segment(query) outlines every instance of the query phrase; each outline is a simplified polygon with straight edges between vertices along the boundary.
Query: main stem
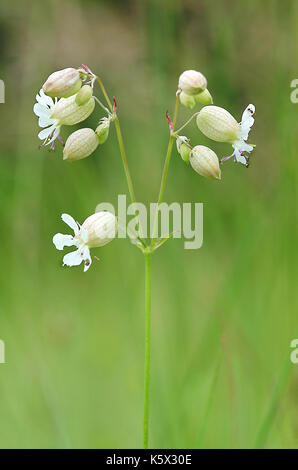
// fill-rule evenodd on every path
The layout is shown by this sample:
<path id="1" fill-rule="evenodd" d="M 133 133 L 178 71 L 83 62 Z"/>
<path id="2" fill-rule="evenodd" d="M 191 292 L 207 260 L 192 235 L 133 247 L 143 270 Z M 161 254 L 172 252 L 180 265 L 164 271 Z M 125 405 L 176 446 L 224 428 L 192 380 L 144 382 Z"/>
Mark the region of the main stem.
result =
<path id="1" fill-rule="evenodd" d="M 157 206 L 157 210 L 154 225 L 152 243 L 148 253 L 144 253 L 145 257 L 145 311 L 146 315 L 145 342 L 145 355 L 144 378 L 144 407 L 143 430 L 143 448 L 148 450 L 149 432 L 149 402 L 150 380 L 150 365 L 151 343 L 151 259 L 152 253 L 151 248 L 153 245 L 155 238 L 155 227 L 158 216 L 159 206 L 163 198 L 172 149 L 175 138 L 171 131 L 162 177 Z M 176 93 L 175 109 L 172 124 L 172 131 L 174 131 L 178 112 L 179 99 L 179 95 Z"/>
<path id="2" fill-rule="evenodd" d="M 145 256 L 145 310 L 146 314 L 145 351 L 144 381 L 144 407 L 143 430 L 143 448 L 148 450 L 149 431 L 148 433 L 149 421 L 149 398 L 150 376 L 150 357 L 151 325 L 151 257 L 151 253 L 146 253 Z"/>

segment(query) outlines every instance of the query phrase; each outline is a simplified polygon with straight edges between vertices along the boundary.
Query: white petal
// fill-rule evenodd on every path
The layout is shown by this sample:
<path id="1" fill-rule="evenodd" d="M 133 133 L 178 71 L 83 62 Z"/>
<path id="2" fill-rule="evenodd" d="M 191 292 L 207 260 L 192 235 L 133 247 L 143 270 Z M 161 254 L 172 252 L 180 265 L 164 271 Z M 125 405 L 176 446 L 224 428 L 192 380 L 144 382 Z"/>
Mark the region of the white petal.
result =
<path id="1" fill-rule="evenodd" d="M 83 260 L 82 254 L 80 249 L 77 250 L 67 254 L 63 257 L 63 265 L 70 266 L 76 266 L 80 265 Z"/>
<path id="2" fill-rule="evenodd" d="M 51 119 L 47 116 L 43 115 L 39 117 L 38 123 L 39 127 L 43 127 L 42 128 L 52 125 L 54 122 L 55 121 Z"/>
<path id="3" fill-rule="evenodd" d="M 50 115 L 50 111 L 48 107 L 43 105 L 39 103 L 35 103 L 33 110 L 36 115 L 40 117 L 41 116 L 48 116 Z"/>
<path id="4" fill-rule="evenodd" d="M 74 239 L 72 235 L 67 235 L 59 233 L 56 233 L 53 238 L 53 242 L 56 248 L 56 249 L 61 250 L 66 246 L 73 246 L 73 245 L 77 246 L 76 242 Z"/>
<path id="5" fill-rule="evenodd" d="M 255 106 L 251 104 L 245 109 L 245 110 L 242 115 L 240 137 L 244 139 L 245 140 L 247 140 L 248 136 L 249 133 L 251 128 L 254 123 L 254 118 L 252 117 L 255 112 Z"/>
<path id="6" fill-rule="evenodd" d="M 254 148 L 253 146 L 248 144 L 244 142 L 241 145 L 241 151 L 244 152 L 251 152 Z"/>
<path id="7" fill-rule="evenodd" d="M 38 137 L 41 140 L 43 140 L 50 136 L 53 131 L 55 130 L 56 126 L 54 125 L 51 126 L 39 132 Z"/>
<path id="8" fill-rule="evenodd" d="M 247 164 L 247 160 L 246 159 L 243 155 L 239 154 L 240 155 L 236 156 L 236 161 L 245 165 Z"/>
<path id="9" fill-rule="evenodd" d="M 37 94 L 36 97 L 36 101 L 41 104 L 43 103 L 43 100 L 41 96 L 39 95 L 41 94 Z"/>
<path id="10" fill-rule="evenodd" d="M 254 118 L 250 117 L 245 121 L 245 122 L 241 124 L 240 136 L 243 140 L 247 140 L 249 133 L 251 128 L 254 123 Z"/>
<path id="11" fill-rule="evenodd" d="M 85 265 L 84 268 L 84 272 L 85 272 L 90 268 L 92 261 L 90 254 L 90 252 L 89 248 L 85 246 L 84 248 L 83 257 Z"/>
<path id="12" fill-rule="evenodd" d="M 247 118 L 253 116 L 255 113 L 255 106 L 253 104 L 249 104 L 244 111 L 242 115 L 242 117 L 241 121 L 245 121 Z"/>
<path id="13" fill-rule="evenodd" d="M 240 152 L 238 147 L 233 146 L 235 150 L 234 154 L 236 161 L 245 165 L 246 165 L 247 162 L 245 157 L 240 153 L 242 152 Z"/>
<path id="14" fill-rule="evenodd" d="M 64 222 L 71 228 L 72 228 L 76 236 L 78 234 L 79 230 L 78 224 L 76 222 L 70 215 L 66 214 L 62 214 L 61 217 Z"/>
<path id="15" fill-rule="evenodd" d="M 52 108 L 54 104 L 53 100 L 49 96 L 44 93 L 43 89 L 41 89 L 38 96 L 37 94 L 36 96 L 36 100 L 40 103 L 49 106 L 51 108 Z"/>

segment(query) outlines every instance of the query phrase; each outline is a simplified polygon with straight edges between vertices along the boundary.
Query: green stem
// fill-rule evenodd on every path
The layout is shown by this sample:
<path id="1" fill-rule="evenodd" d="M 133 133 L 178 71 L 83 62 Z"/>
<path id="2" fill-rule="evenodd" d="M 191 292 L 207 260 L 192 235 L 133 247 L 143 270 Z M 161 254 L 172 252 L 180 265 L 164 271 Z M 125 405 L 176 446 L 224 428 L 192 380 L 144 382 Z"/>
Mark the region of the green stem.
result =
<path id="1" fill-rule="evenodd" d="M 112 112 L 113 112 L 113 108 L 112 104 L 110 100 L 103 84 L 102 80 L 101 80 L 97 75 L 96 80 L 98 83 L 106 100 L 107 103 L 111 111 Z"/>
<path id="2" fill-rule="evenodd" d="M 119 120 L 117 115 L 115 115 L 113 107 L 105 88 L 101 79 L 97 75 L 96 79 L 99 85 L 107 103 L 111 111 L 115 117 L 115 124 L 118 142 L 121 156 L 124 168 L 126 178 L 130 195 L 131 201 L 136 203 L 136 199 L 135 195 L 132 181 L 128 165 L 124 144 L 120 126 Z"/>
<path id="3" fill-rule="evenodd" d="M 151 329 L 151 253 L 146 253 L 145 256 L 145 312 L 146 316 L 145 337 L 145 353 L 144 376 L 144 406 L 143 429 L 143 448 L 148 449 L 149 434 L 148 430 L 149 424 L 149 398 L 150 376 L 150 351 Z"/>
<path id="4" fill-rule="evenodd" d="M 174 131 L 177 118 L 179 102 L 179 94 L 176 93 L 176 97 L 174 115 L 172 123 L 172 132 L 171 130 L 165 161 L 161 181 L 156 211 L 153 229 L 151 248 L 153 246 L 156 238 L 156 227 L 158 219 L 159 207 L 163 199 L 165 188 L 168 170 L 173 146 L 175 139 L 175 131 Z"/>
<path id="5" fill-rule="evenodd" d="M 186 123 L 182 125 L 179 129 L 175 131 L 177 135 L 178 134 L 193 120 L 194 116 L 195 117 L 200 113 L 198 112 L 194 113 L 188 120 L 189 121 L 184 122 Z"/>
<path id="6" fill-rule="evenodd" d="M 101 79 L 97 75 L 96 80 L 99 85 L 107 103 L 110 109 L 113 114 L 115 123 L 117 137 L 122 161 L 124 169 L 128 187 L 130 198 L 132 203 L 136 203 L 136 199 L 133 184 L 128 165 L 125 148 L 121 130 L 120 125 L 119 119 L 108 96 L 108 95 Z M 140 237 L 143 244 L 142 228 L 139 221 Z"/>
<path id="7" fill-rule="evenodd" d="M 106 106 L 104 106 L 102 102 L 101 102 L 94 94 L 93 97 L 95 100 L 101 107 L 104 111 L 108 113 L 108 115 L 113 116 L 112 114 Z"/>
<path id="8" fill-rule="evenodd" d="M 125 149 L 122 135 L 119 120 L 117 116 L 116 115 L 115 124 L 116 130 L 119 147 L 122 160 L 129 191 L 130 197 L 132 202 L 135 203 L 136 199 L 135 195 L 132 181 L 128 165 Z"/>

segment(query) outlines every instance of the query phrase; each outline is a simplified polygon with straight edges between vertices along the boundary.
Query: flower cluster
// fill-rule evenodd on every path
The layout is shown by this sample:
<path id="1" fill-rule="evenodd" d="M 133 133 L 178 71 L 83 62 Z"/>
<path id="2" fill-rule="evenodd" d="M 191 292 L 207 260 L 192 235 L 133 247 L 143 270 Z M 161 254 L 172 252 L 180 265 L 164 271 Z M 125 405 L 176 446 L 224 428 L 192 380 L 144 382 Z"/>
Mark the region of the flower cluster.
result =
<path id="1" fill-rule="evenodd" d="M 39 117 L 38 124 L 42 129 L 38 135 L 39 139 L 43 141 L 42 145 L 49 145 L 53 151 L 55 147 L 55 142 L 57 138 L 64 146 L 64 142 L 60 135 L 61 126 L 72 126 L 84 121 L 94 112 L 96 98 L 93 96 L 94 74 L 85 66 L 78 69 L 68 68 L 55 72 L 49 76 L 39 92 L 36 96 L 36 102 L 34 106 L 34 113 Z M 103 144 L 107 138 L 110 121 L 112 118 L 111 113 L 106 109 L 108 116 L 101 119 L 98 126 L 95 130 L 88 128 L 81 129 L 72 133 L 68 138 L 65 144 L 63 154 L 64 160 L 73 161 L 80 160 L 87 157 L 93 153 L 99 145 Z"/>
<path id="2" fill-rule="evenodd" d="M 43 145 L 54 149 L 57 139 L 63 146 L 63 159 L 72 162 L 81 160 L 89 156 L 108 139 L 110 124 L 115 121 L 120 150 L 127 176 L 128 170 L 117 114 L 117 106 L 114 98 L 114 106 L 108 97 L 101 81 L 85 64 L 78 68 L 68 68 L 52 73 L 45 82 L 36 97 L 34 112 L 38 117 L 38 123 L 42 130 L 37 134 Z M 213 99 L 207 88 L 207 80 L 203 74 L 194 70 L 187 70 L 180 74 L 176 96 L 176 114 L 178 109 L 178 102 L 190 109 L 199 104 L 201 108 L 178 130 L 174 130 L 174 125 L 167 114 L 170 130 L 170 139 L 176 139 L 177 150 L 184 162 L 189 163 L 197 173 L 207 178 L 221 180 L 220 163 L 233 157 L 235 161 L 248 167 L 248 155 L 255 147 L 246 142 L 254 120 L 255 107 L 251 104 L 244 110 L 240 124 L 226 109 L 213 105 Z M 81 226 L 69 215 L 63 214 L 61 219 L 73 229 L 74 236 L 57 233 L 52 240 L 58 250 L 74 245 L 76 250 L 63 256 L 63 265 L 74 266 L 84 263 L 84 271 L 88 270 L 91 264 L 90 248 L 103 246 L 114 238 L 117 227 L 117 221 L 114 215 L 108 212 L 100 212 L 89 216 Z M 196 117 L 197 128 L 212 141 L 230 143 L 234 149 L 232 154 L 219 160 L 215 152 L 204 145 L 191 146 L 189 138 L 179 133 Z M 69 135 L 65 143 L 60 134 L 62 128 L 75 125 L 84 121 L 92 114 L 97 102 L 106 114 L 99 120 L 96 129 L 86 127 L 76 130 Z M 108 107 L 103 104 L 94 94 L 94 87 L 96 80 L 100 86 Z M 153 251 L 158 244 L 154 246 L 155 240 L 148 247 L 140 237 L 139 242 L 140 249 Z M 134 200 L 131 178 L 127 177 L 130 194 Z"/>
<path id="3" fill-rule="evenodd" d="M 63 160 L 76 161 L 86 158 L 94 152 L 98 146 L 103 144 L 108 139 L 110 123 L 115 116 L 93 95 L 93 89 L 96 77 L 88 67 L 84 65 L 80 69 L 68 68 L 52 73 L 48 78 L 37 95 L 34 107 L 34 113 L 39 117 L 38 124 L 42 129 L 37 136 L 43 141 L 42 145 L 49 145 L 54 151 L 56 139 L 63 144 Z M 62 214 L 62 219 L 74 232 L 74 236 L 58 233 L 53 238 L 53 243 L 58 250 L 62 250 L 66 247 L 75 246 L 76 250 L 65 255 L 63 259 L 63 265 L 74 266 L 84 263 L 84 271 L 88 270 L 92 262 L 89 248 L 100 247 L 108 243 L 115 237 L 117 229 L 117 219 L 111 212 L 98 212 L 88 217 L 82 225 L 77 222 L 68 214 Z M 94 109 L 97 100 L 108 115 L 101 118 L 95 130 L 88 128 L 81 128 L 71 133 L 65 143 L 60 135 L 62 126 L 72 126 L 82 122 L 90 116 Z"/>
<path id="4" fill-rule="evenodd" d="M 253 150 L 254 146 L 247 143 L 249 133 L 254 121 L 255 105 L 249 104 L 242 115 L 240 123 L 225 109 L 214 105 L 211 95 L 207 88 L 207 80 L 201 73 L 193 70 L 189 70 L 181 73 L 178 84 L 178 91 L 180 102 L 185 106 L 191 109 L 198 103 L 204 105 L 199 112 L 195 113 L 187 123 L 174 133 L 177 145 L 177 149 L 183 160 L 190 163 L 193 169 L 202 176 L 213 179 L 221 179 L 221 172 L 219 164 L 233 157 L 234 161 L 242 164 L 248 167 L 249 158 L 248 154 Z M 220 163 L 216 154 L 209 148 L 201 145 L 197 145 L 192 148 L 187 137 L 178 134 L 191 120 L 195 116 L 198 129 L 207 137 L 213 141 L 220 142 L 230 143 L 234 150 L 231 155 L 221 158 Z"/>

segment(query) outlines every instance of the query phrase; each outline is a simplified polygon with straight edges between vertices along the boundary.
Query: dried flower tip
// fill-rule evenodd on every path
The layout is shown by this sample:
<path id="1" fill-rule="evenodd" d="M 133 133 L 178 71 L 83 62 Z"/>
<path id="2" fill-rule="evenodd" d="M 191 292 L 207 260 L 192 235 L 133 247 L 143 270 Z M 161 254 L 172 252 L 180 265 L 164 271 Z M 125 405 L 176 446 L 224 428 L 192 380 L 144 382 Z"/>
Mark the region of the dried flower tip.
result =
<path id="1" fill-rule="evenodd" d="M 203 106 L 209 105 L 213 103 L 213 100 L 211 95 L 207 88 L 204 91 L 196 95 L 195 96 L 195 101 L 200 104 L 205 105 Z"/>
<path id="2" fill-rule="evenodd" d="M 115 238 L 117 229 L 117 220 L 114 214 L 110 212 L 106 211 L 100 211 L 90 216 L 86 219 L 82 225 L 82 229 L 88 231 L 88 247 L 90 248 L 103 246 L 111 241 Z"/>
<path id="3" fill-rule="evenodd" d="M 91 86 L 89 85 L 83 85 L 82 87 L 76 95 L 76 100 L 75 98 L 76 103 L 78 106 L 82 106 L 84 104 L 89 101 L 93 94 L 93 90 Z"/>
<path id="4" fill-rule="evenodd" d="M 71 134 L 68 138 L 65 144 L 63 152 L 63 160 L 74 161 L 79 160 L 87 157 L 93 153 L 96 149 L 99 144 L 98 138 L 96 134 L 92 129 L 88 128 L 84 128 L 76 131 Z"/>
<path id="5" fill-rule="evenodd" d="M 179 95 L 179 97 L 181 104 L 190 109 L 191 109 L 196 105 L 196 101 L 194 96 L 186 94 L 185 92 L 181 92 Z"/>
<path id="6" fill-rule="evenodd" d="M 220 107 L 210 105 L 203 108 L 201 110 L 197 117 L 197 125 L 200 130 L 204 135 L 213 140 L 219 142 L 225 142 L 232 143 L 239 138 L 240 130 L 240 126 L 231 114 L 226 110 Z"/>
<path id="7" fill-rule="evenodd" d="M 180 155 L 185 162 L 187 163 L 189 162 L 189 158 L 191 149 L 188 144 L 187 146 L 189 140 L 184 136 L 179 136 L 176 141 L 177 150 Z"/>
<path id="8" fill-rule="evenodd" d="M 95 131 L 96 133 L 100 144 L 104 144 L 107 139 L 109 134 L 110 120 L 107 118 L 102 118 L 98 126 Z"/>
<path id="9" fill-rule="evenodd" d="M 68 68 L 54 72 L 50 75 L 42 87 L 44 92 L 48 95 L 52 97 L 65 98 L 73 95 L 78 92 L 81 87 L 82 83 L 80 77 L 79 71 L 73 68 Z"/>
<path id="10" fill-rule="evenodd" d="M 95 105 L 95 101 L 92 96 L 84 105 L 78 106 L 76 102 L 76 94 L 68 98 L 63 98 L 59 100 L 55 106 L 51 115 L 51 118 L 59 121 L 60 125 L 73 125 L 83 121 L 93 112 Z"/>
<path id="11" fill-rule="evenodd" d="M 182 90 L 182 92 L 183 92 L 189 95 L 195 95 L 205 90 L 207 86 L 207 81 L 203 74 L 199 72 L 192 70 L 187 70 L 182 73 L 179 78 L 178 88 Z"/>
<path id="12" fill-rule="evenodd" d="M 214 151 L 205 146 L 199 145 L 194 147 L 190 153 L 190 163 L 193 169 L 202 176 L 212 179 L 216 179 L 221 180 L 221 171 L 219 165 L 219 161 L 217 156 Z"/>

